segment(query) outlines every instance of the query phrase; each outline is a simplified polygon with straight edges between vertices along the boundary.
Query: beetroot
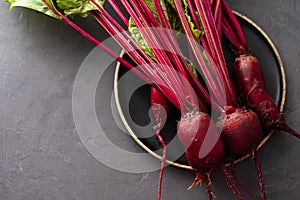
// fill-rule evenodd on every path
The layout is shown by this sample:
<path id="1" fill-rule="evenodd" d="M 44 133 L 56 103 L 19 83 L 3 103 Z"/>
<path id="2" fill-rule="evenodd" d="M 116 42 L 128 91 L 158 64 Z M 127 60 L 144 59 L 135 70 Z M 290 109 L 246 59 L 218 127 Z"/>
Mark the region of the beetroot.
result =
<path id="1" fill-rule="evenodd" d="M 240 97 L 244 104 L 255 111 L 258 115 L 263 125 L 268 128 L 274 130 L 283 130 L 300 139 L 300 133 L 294 130 L 288 126 L 284 118 L 283 114 L 276 105 L 266 89 L 264 81 L 260 63 L 256 57 L 252 55 L 248 47 L 244 33 L 238 21 L 225 1 L 226 0 L 222 0 L 223 10 L 224 8 L 223 26 L 223 30 L 233 47 L 237 55 L 233 66 L 234 70 L 235 83 Z"/>
<path id="2" fill-rule="evenodd" d="M 260 142 L 262 138 L 262 132 L 261 125 L 259 119 L 256 114 L 252 111 L 247 109 L 228 107 L 226 111 L 226 115 L 221 120 L 221 127 L 223 124 L 222 131 L 222 138 L 227 149 L 232 153 L 238 155 L 243 155 L 251 153 L 252 149 L 257 147 Z"/>
<path id="3" fill-rule="evenodd" d="M 220 135 L 215 125 L 207 114 L 200 112 L 198 112 L 191 116 L 189 115 L 182 117 L 178 124 L 177 133 L 179 138 L 186 150 L 185 154 L 191 166 L 195 169 L 201 172 L 205 173 L 211 171 L 211 169 L 215 169 L 220 166 L 224 162 L 225 154 L 223 143 L 221 140 Z M 206 136 L 209 135 L 209 141 L 205 141 L 211 145 L 207 145 L 209 149 L 200 149 L 203 145 Z M 202 154 L 200 150 L 207 152 L 207 154 Z"/>
<path id="4" fill-rule="evenodd" d="M 177 132 L 179 138 L 181 142 L 185 148 L 185 154 L 187 159 L 189 163 L 196 172 L 196 176 L 194 182 L 190 187 L 190 188 L 203 182 L 206 184 L 207 190 L 208 195 L 210 200 L 212 200 L 214 196 L 212 190 L 212 182 L 210 178 L 211 174 L 214 170 L 220 169 L 223 173 L 228 183 L 232 189 L 235 194 L 242 200 L 244 199 L 233 181 L 224 164 L 225 155 L 225 151 L 223 143 L 220 137 L 220 134 L 216 126 L 208 114 L 201 112 L 196 112 L 194 113 L 190 113 L 186 115 L 181 117 L 181 119 L 178 123 Z"/>
<path id="5" fill-rule="evenodd" d="M 240 55 L 235 61 L 233 66 L 234 70 L 234 76 L 237 84 L 236 84 L 242 100 L 244 101 L 245 105 L 247 105 L 256 112 L 259 116 L 263 125 L 270 129 L 275 130 L 283 130 L 288 132 L 300 139 L 300 134 L 288 126 L 284 118 L 283 114 L 276 105 L 266 90 L 264 82 L 260 64 L 257 58 L 251 55 Z"/>
<path id="6" fill-rule="evenodd" d="M 155 86 L 151 86 L 150 91 L 150 99 L 151 109 L 153 114 L 156 121 L 156 125 L 154 128 L 155 133 L 157 138 L 162 145 L 163 149 L 163 154 L 161 160 L 161 165 L 159 178 L 158 191 L 158 199 L 161 199 L 161 189 L 162 181 L 164 170 L 164 165 L 166 160 L 167 154 L 167 145 L 165 141 L 162 137 L 160 133 L 161 130 L 168 117 L 171 113 L 172 111 L 172 107 L 170 103 L 166 98 L 162 92 L 158 90 Z"/>
<path id="7" fill-rule="evenodd" d="M 158 115 L 164 120 L 166 120 L 168 116 L 170 116 L 171 113 L 173 108 L 169 101 L 167 99 L 162 92 L 158 90 L 155 86 L 152 86 L 150 89 L 150 98 L 151 108 L 153 113 L 156 119 L 157 114 Z"/>

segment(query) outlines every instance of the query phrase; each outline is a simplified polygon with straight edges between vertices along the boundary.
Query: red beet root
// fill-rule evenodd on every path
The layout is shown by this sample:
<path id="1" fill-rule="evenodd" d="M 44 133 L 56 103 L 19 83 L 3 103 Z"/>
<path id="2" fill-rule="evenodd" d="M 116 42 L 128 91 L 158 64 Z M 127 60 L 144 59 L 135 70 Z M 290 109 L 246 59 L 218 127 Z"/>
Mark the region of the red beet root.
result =
<path id="1" fill-rule="evenodd" d="M 284 130 L 297 137 L 300 138 L 300 134 L 296 131 L 289 127 L 285 121 L 283 114 L 278 108 L 266 90 L 264 82 L 260 64 L 256 57 L 249 55 L 240 55 L 235 61 L 233 66 L 234 70 L 234 74 L 238 90 L 241 96 L 242 101 L 252 109 L 258 114 L 262 124 L 268 128 L 275 130 Z"/>
<path id="2" fill-rule="evenodd" d="M 187 115 L 187 116 L 182 117 L 178 124 L 178 134 L 179 138 L 186 150 L 185 154 L 191 166 L 199 172 L 207 173 L 223 164 L 225 155 L 224 147 L 220 137 L 220 134 L 211 119 L 206 113 L 198 112 L 191 116 Z M 207 147 L 208 149 L 201 148 L 203 146 Z M 205 141 L 208 145 L 203 145 Z M 209 137 L 205 139 L 208 135 Z"/>
<path id="3" fill-rule="evenodd" d="M 212 183 L 210 177 L 211 174 L 214 170 L 219 169 L 223 172 L 227 181 L 234 192 L 238 197 L 242 200 L 244 199 L 236 186 L 223 163 L 224 163 L 225 153 L 224 146 L 217 128 L 211 119 L 209 115 L 201 112 L 197 112 L 182 117 L 178 124 L 177 132 L 179 138 L 181 142 L 185 148 L 185 154 L 187 159 L 190 164 L 196 171 L 196 177 L 193 184 L 189 188 L 189 189 L 203 182 L 207 185 L 207 191 L 210 200 L 212 200 L 214 195 L 211 189 Z"/>
<path id="4" fill-rule="evenodd" d="M 156 87 L 152 86 L 150 90 L 150 100 L 152 112 L 154 115 L 156 121 L 156 125 L 154 128 L 156 135 L 157 138 L 162 145 L 163 147 L 163 153 L 161 161 L 161 165 L 159 178 L 158 191 L 158 200 L 161 199 L 161 192 L 162 180 L 164 171 L 164 167 L 167 155 L 167 145 L 160 133 L 164 123 L 166 122 L 167 118 L 171 113 L 172 110 L 171 105 L 166 98 L 162 92 L 156 89 Z"/>
<path id="5" fill-rule="evenodd" d="M 172 106 L 168 100 L 166 98 L 162 92 L 160 91 L 155 87 L 151 87 L 150 91 L 151 93 L 150 100 L 152 111 L 155 117 L 158 115 L 160 115 L 162 119 L 166 120 L 169 115 L 170 117 L 170 115 L 172 111 Z"/>
<path id="6" fill-rule="evenodd" d="M 238 155 L 244 155 L 250 153 L 260 142 L 262 138 L 262 132 L 261 125 L 259 119 L 256 114 L 252 111 L 247 109 L 239 108 L 236 109 L 232 107 L 228 107 L 226 113 L 226 114 L 219 124 L 220 128 L 222 128 L 222 138 L 225 145 L 227 149 L 231 153 Z"/>

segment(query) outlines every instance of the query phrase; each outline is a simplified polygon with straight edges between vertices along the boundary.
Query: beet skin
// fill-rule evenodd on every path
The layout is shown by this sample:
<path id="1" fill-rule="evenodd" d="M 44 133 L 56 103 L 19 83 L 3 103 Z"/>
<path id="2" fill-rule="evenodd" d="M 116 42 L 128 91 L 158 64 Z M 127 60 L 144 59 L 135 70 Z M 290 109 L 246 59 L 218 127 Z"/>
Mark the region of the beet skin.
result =
<path id="1" fill-rule="evenodd" d="M 300 133 L 290 128 L 287 124 L 282 113 L 272 99 L 266 90 L 263 78 L 263 75 L 260 64 L 257 58 L 251 55 L 240 55 L 235 61 L 233 66 L 234 70 L 234 74 L 236 86 L 242 101 L 250 108 L 257 113 L 263 125 L 268 128 L 274 130 L 284 130 L 297 137 L 300 138 Z"/>
<path id="2" fill-rule="evenodd" d="M 182 117 L 178 124 L 178 135 L 181 142 L 186 149 L 185 154 L 188 161 L 193 168 L 200 172 L 206 173 L 211 171 L 219 167 L 224 162 L 225 154 L 224 147 L 221 139 L 220 134 L 215 124 L 211 119 L 209 115 L 201 112 L 198 112 L 193 115 L 189 115 Z"/>
<path id="3" fill-rule="evenodd" d="M 229 109 L 230 111 L 229 113 L 227 112 L 224 117 L 219 124 L 220 128 L 222 128 L 222 138 L 226 148 L 230 153 L 237 155 L 244 155 L 252 152 L 253 149 L 256 148 L 262 139 L 262 130 L 259 118 L 257 117 L 256 113 L 247 109 L 241 108 L 233 109 Z"/>

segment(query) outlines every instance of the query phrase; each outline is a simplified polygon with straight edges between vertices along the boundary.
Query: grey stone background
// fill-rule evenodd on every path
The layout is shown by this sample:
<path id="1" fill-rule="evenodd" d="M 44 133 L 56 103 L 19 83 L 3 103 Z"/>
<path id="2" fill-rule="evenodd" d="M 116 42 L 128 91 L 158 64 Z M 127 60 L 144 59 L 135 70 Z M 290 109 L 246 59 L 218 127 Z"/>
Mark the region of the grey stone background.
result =
<path id="1" fill-rule="evenodd" d="M 9 13 L 7 3 L 0 1 L 0 125 L 0 200 L 111 200 L 120 199 L 125 200 L 156 199 L 156 190 L 158 179 L 158 171 L 142 174 L 130 174 L 118 172 L 103 165 L 91 156 L 82 145 L 76 131 L 72 116 L 72 86 L 77 71 L 85 56 L 94 48 L 93 44 L 64 24 L 29 10 L 17 8 Z M 229 4 L 236 10 L 250 17 L 265 30 L 278 48 L 285 65 L 287 80 L 287 88 L 286 117 L 290 125 L 299 130 L 300 126 L 299 122 L 300 90 L 299 84 L 300 68 L 299 64 L 300 60 L 300 0 L 276 0 L 270 1 L 248 0 L 229 0 Z M 286 134 L 281 134 L 277 132 L 259 153 L 268 197 L 273 200 L 287 199 L 292 200 L 300 199 L 300 148 L 299 141 Z M 185 191 L 194 178 L 191 172 L 167 166 L 165 173 L 163 185 L 163 199 L 185 200 L 207 199 L 204 187 L 198 187 L 190 191 Z M 103 108 L 108 108 L 99 117 L 113 140 L 131 149 L 140 149 L 135 143 L 118 129 L 112 121 L 109 106 L 109 99 L 104 99 L 96 104 Z M 252 161 L 248 160 L 236 166 L 237 173 L 243 183 L 252 191 L 257 192 L 258 188 L 255 169 Z M 215 194 L 218 199 L 227 200 L 236 199 L 225 182 L 221 173 L 216 172 L 213 177 Z M 108 95 L 112 92 L 113 69 L 109 69 L 107 73 L 105 85 L 101 90 Z M 89 22 L 85 27 L 104 40 L 107 36 L 101 29 L 95 30 L 95 23 Z M 83 24 L 83 20 L 77 19 L 77 22 Z"/>

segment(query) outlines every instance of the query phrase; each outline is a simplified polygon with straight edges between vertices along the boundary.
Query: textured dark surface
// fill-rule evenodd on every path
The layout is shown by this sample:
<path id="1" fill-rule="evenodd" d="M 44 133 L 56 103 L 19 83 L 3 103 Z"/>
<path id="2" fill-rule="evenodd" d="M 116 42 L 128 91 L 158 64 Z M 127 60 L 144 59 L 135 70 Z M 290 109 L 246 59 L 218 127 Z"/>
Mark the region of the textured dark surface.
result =
<path id="1" fill-rule="evenodd" d="M 74 79 L 81 63 L 94 46 L 80 35 L 64 24 L 28 10 L 16 8 L 12 12 L 8 12 L 8 4 L 1 1 L 0 6 L 0 100 L 0 200 L 79 200 L 120 199 L 125 200 L 156 199 L 156 189 L 158 178 L 158 172 L 139 174 L 122 173 L 105 166 L 92 157 L 83 146 L 76 131 L 72 114 L 72 92 Z M 299 48 L 300 40 L 300 0 L 289 1 L 281 0 L 270 1 L 248 0 L 230 0 L 229 4 L 235 9 L 250 17 L 265 30 L 278 48 L 286 69 L 287 85 L 286 119 L 293 128 L 300 129 L 299 117 L 300 95 L 299 79 L 300 73 L 300 52 Z M 300 193 L 299 187 L 300 173 L 300 148 L 299 141 L 286 134 L 276 133 L 259 153 L 268 197 L 273 200 L 287 199 L 294 200 L 299 199 Z M 163 199 L 207 199 L 204 187 L 195 188 L 191 191 L 185 191 L 193 179 L 193 173 L 167 166 L 163 186 Z M 110 100 L 104 96 L 111 93 L 112 88 L 113 70 L 107 70 L 106 83 L 101 89 L 104 100 L 98 102 L 97 106 L 103 108 L 103 114 L 98 117 L 114 141 L 119 141 L 120 145 L 130 149 L 138 149 L 137 145 L 127 136 L 122 133 L 113 123 L 109 108 Z M 236 166 L 237 173 L 243 183 L 253 191 L 257 191 L 256 174 L 252 160 L 248 160 Z M 222 175 L 217 172 L 213 177 L 215 193 L 218 199 L 227 200 L 236 199 L 226 184 Z M 103 39 L 107 36 L 98 32 L 99 37 Z M 86 27 L 91 29 L 93 24 Z"/>

